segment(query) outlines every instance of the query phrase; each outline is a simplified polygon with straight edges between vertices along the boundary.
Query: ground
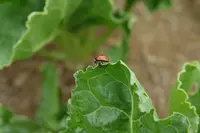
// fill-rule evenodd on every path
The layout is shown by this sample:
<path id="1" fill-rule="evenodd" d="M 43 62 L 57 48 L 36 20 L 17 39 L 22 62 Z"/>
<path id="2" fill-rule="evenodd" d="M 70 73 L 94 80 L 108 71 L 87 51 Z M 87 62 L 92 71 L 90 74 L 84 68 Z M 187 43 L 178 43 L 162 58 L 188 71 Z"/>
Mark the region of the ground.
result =
<path id="1" fill-rule="evenodd" d="M 128 62 L 128 66 L 135 72 L 139 80 L 144 87 L 148 94 L 152 99 L 157 111 L 162 118 L 167 114 L 167 104 L 169 91 L 175 81 L 177 73 L 179 72 L 184 62 L 195 60 L 199 60 L 200 56 L 199 52 L 200 48 L 199 42 L 200 42 L 200 2 L 197 0 L 174 0 L 172 9 L 156 12 L 150 15 L 141 3 L 138 3 L 136 7 L 132 10 L 136 14 L 137 20 L 133 28 L 130 44 L 131 49 Z M 29 116 L 33 116 L 35 110 L 40 100 L 40 88 L 41 76 L 38 70 L 38 66 L 42 63 L 42 58 L 34 57 L 30 60 L 17 62 L 12 64 L 11 66 L 0 71 L 0 102 L 10 108 L 17 114 L 24 114 Z M 68 69 L 65 65 L 59 63 L 58 66 L 61 79 L 61 85 L 64 98 L 64 102 L 70 95 L 70 89 L 74 87 L 73 70 Z"/>

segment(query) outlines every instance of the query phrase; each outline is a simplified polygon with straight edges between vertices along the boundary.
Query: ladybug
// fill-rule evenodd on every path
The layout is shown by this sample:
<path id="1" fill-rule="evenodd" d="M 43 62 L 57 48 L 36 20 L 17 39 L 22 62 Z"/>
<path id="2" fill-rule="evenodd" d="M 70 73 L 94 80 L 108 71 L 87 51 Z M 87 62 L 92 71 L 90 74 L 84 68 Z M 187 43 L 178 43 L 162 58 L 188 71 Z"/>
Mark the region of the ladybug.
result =
<path id="1" fill-rule="evenodd" d="M 99 55 L 101 56 L 97 56 L 94 61 L 95 64 L 100 64 L 101 65 L 105 63 L 108 63 L 110 61 L 108 57 L 103 55 Z"/>

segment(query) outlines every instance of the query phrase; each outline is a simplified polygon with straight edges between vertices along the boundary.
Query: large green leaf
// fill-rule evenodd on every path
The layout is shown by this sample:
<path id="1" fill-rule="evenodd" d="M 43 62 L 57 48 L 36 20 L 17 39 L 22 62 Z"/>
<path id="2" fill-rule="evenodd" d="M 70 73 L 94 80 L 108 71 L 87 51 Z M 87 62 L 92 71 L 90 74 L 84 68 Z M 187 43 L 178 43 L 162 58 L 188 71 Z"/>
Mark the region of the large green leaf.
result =
<path id="1" fill-rule="evenodd" d="M 72 97 L 69 101 L 69 115 L 67 123 L 68 129 L 65 133 L 70 133 L 74 132 L 81 133 L 140 133 L 143 131 L 150 133 L 163 133 L 162 131 L 178 133 L 187 133 L 188 123 L 187 118 L 180 114 L 174 114 L 165 120 L 159 120 L 157 115 L 153 108 L 151 101 L 140 84 L 132 71 L 122 62 L 118 61 L 117 63 L 113 64 L 103 65 L 105 66 L 88 67 L 86 71 L 87 72 L 79 71 L 75 74 L 76 82 L 76 88 L 72 92 Z"/>
<path id="2" fill-rule="evenodd" d="M 50 41 L 56 36 L 58 32 L 58 28 L 60 24 L 64 17 L 65 16 L 67 15 L 66 8 L 69 7 L 70 1 L 62 0 L 47 0 L 46 3 L 45 7 L 43 12 L 39 12 L 30 14 L 29 17 L 27 24 L 28 29 L 27 30 L 23 37 L 22 37 L 16 46 L 14 50 L 14 59 L 24 59 L 29 57 L 39 50 L 41 48 Z"/>
<path id="3" fill-rule="evenodd" d="M 10 2 L 6 2 L 0 5 L 1 12 L 0 13 L 0 19 L 3 25 L 0 31 L 0 68 L 1 68 L 10 64 L 12 60 L 26 59 L 32 55 L 37 51 L 55 36 L 58 27 L 60 22 L 64 15 L 66 2 L 63 0 L 54 1 L 56 0 L 47 0 L 46 5 L 43 12 L 32 12 L 35 11 L 40 11 L 44 6 L 44 1 L 38 0 L 31 0 L 25 1 L 15 2 L 14 4 Z M 26 21 L 26 27 L 24 26 Z M 28 22 L 27 20 L 28 17 Z"/>
<path id="4" fill-rule="evenodd" d="M 58 77 L 56 69 L 54 64 L 50 62 L 43 65 L 41 70 L 43 75 L 42 86 L 42 101 L 36 113 L 36 116 L 37 120 L 39 123 L 44 125 L 51 129 L 56 130 L 59 128 L 58 114 L 60 110 L 60 92 L 59 88 Z"/>
<path id="5" fill-rule="evenodd" d="M 172 88 L 170 96 L 169 107 L 169 114 L 173 113 L 174 112 L 179 112 L 187 116 L 191 124 L 190 131 L 194 133 L 197 132 L 199 123 L 199 118 L 198 113 L 200 116 L 200 103 L 199 105 L 200 97 L 199 85 L 200 81 L 200 66 L 198 62 L 195 62 L 191 63 L 186 63 L 183 68 L 183 69 L 179 74 L 178 76 L 176 85 Z M 193 90 L 190 89 L 195 89 L 195 91 Z M 193 91 L 192 93 L 189 91 Z"/>
<path id="6" fill-rule="evenodd" d="M 7 1 L 3 3 L 0 4 L 0 21 L 1 25 L 0 32 L 0 69 L 6 65 L 9 65 L 11 61 L 11 58 L 13 54 L 13 49 L 16 45 L 16 43 L 23 43 L 20 41 L 18 41 L 21 36 L 23 35 L 26 30 L 25 23 L 29 14 L 34 11 L 41 11 L 44 5 L 44 0 L 22 0 L 17 2 L 15 1 Z M 30 52 L 31 46 L 30 46 L 26 49 L 29 49 Z M 33 37 L 32 40 L 36 39 L 38 38 Z M 28 42 L 28 40 L 25 41 Z"/>
<path id="7" fill-rule="evenodd" d="M 44 8 L 44 1 L 38 0 L 21 1 L 19 2 L 5 2 L 0 4 L 0 8 L 1 10 L 0 15 L 0 19 L 3 25 L 0 31 L 0 69 L 4 67 L 9 65 L 13 60 L 17 60 L 26 59 L 31 56 L 49 42 L 53 40 L 56 35 L 60 33 L 59 30 L 60 25 L 64 18 L 69 18 L 75 10 L 77 6 L 81 0 L 75 0 L 71 1 L 65 0 L 46 0 L 46 4 Z M 38 12 L 42 10 L 43 6 L 45 11 Z M 37 12 L 32 12 L 36 10 Z"/>

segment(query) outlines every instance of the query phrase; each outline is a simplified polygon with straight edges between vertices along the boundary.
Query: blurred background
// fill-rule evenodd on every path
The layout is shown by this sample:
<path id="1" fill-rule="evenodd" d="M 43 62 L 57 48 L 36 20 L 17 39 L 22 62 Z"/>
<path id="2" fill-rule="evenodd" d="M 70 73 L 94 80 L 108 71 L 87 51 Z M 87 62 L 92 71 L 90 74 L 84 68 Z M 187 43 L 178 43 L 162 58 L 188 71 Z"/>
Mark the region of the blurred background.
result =
<path id="1" fill-rule="evenodd" d="M 200 0 L 173 0 L 173 5 L 171 8 L 164 10 L 159 10 L 153 13 L 148 12 L 147 10 L 141 2 L 136 5 L 132 10 L 135 15 L 137 20 L 133 27 L 130 41 L 129 42 L 131 48 L 127 63 L 130 68 L 135 72 L 137 77 L 151 98 L 155 107 L 156 107 L 158 114 L 162 117 L 166 116 L 167 110 L 168 97 L 170 89 L 175 82 L 177 74 L 185 62 L 200 59 L 200 53 L 199 55 L 200 47 L 199 43 L 200 41 Z M 34 113 L 41 98 L 41 74 L 38 70 L 38 66 L 45 60 L 39 57 L 33 56 L 30 60 L 14 62 L 11 66 L 0 71 L 0 102 L 17 114 L 21 114 L 33 117 Z M 76 70 L 71 68 L 70 64 L 58 63 L 57 65 L 61 82 L 60 80 L 62 95 L 62 101 L 66 101 L 70 96 L 71 89 L 74 87 L 74 80 L 73 75 Z M 114 42 L 118 39 L 118 35 L 113 35 L 108 41 Z M 122 5 L 122 0 L 116 0 L 118 6 Z M 88 64 L 92 64 L 93 58 Z"/>

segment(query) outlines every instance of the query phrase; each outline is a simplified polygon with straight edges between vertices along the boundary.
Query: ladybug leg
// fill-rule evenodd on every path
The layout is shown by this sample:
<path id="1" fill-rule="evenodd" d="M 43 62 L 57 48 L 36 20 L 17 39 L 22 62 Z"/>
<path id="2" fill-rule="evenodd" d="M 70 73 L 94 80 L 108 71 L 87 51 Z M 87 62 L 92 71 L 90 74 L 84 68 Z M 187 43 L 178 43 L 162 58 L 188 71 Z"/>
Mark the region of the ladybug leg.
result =
<path id="1" fill-rule="evenodd" d="M 99 65 L 97 66 L 101 65 L 101 62 L 97 60 L 95 60 L 96 65 Z"/>
<path id="2" fill-rule="evenodd" d="M 101 65 L 105 64 L 104 63 L 104 61 L 101 61 Z"/>
<path id="3" fill-rule="evenodd" d="M 94 60 L 94 63 L 97 64 L 97 62 L 98 61 Z"/>
<path id="4" fill-rule="evenodd" d="M 98 61 L 97 64 L 98 66 L 101 65 L 101 62 Z"/>

